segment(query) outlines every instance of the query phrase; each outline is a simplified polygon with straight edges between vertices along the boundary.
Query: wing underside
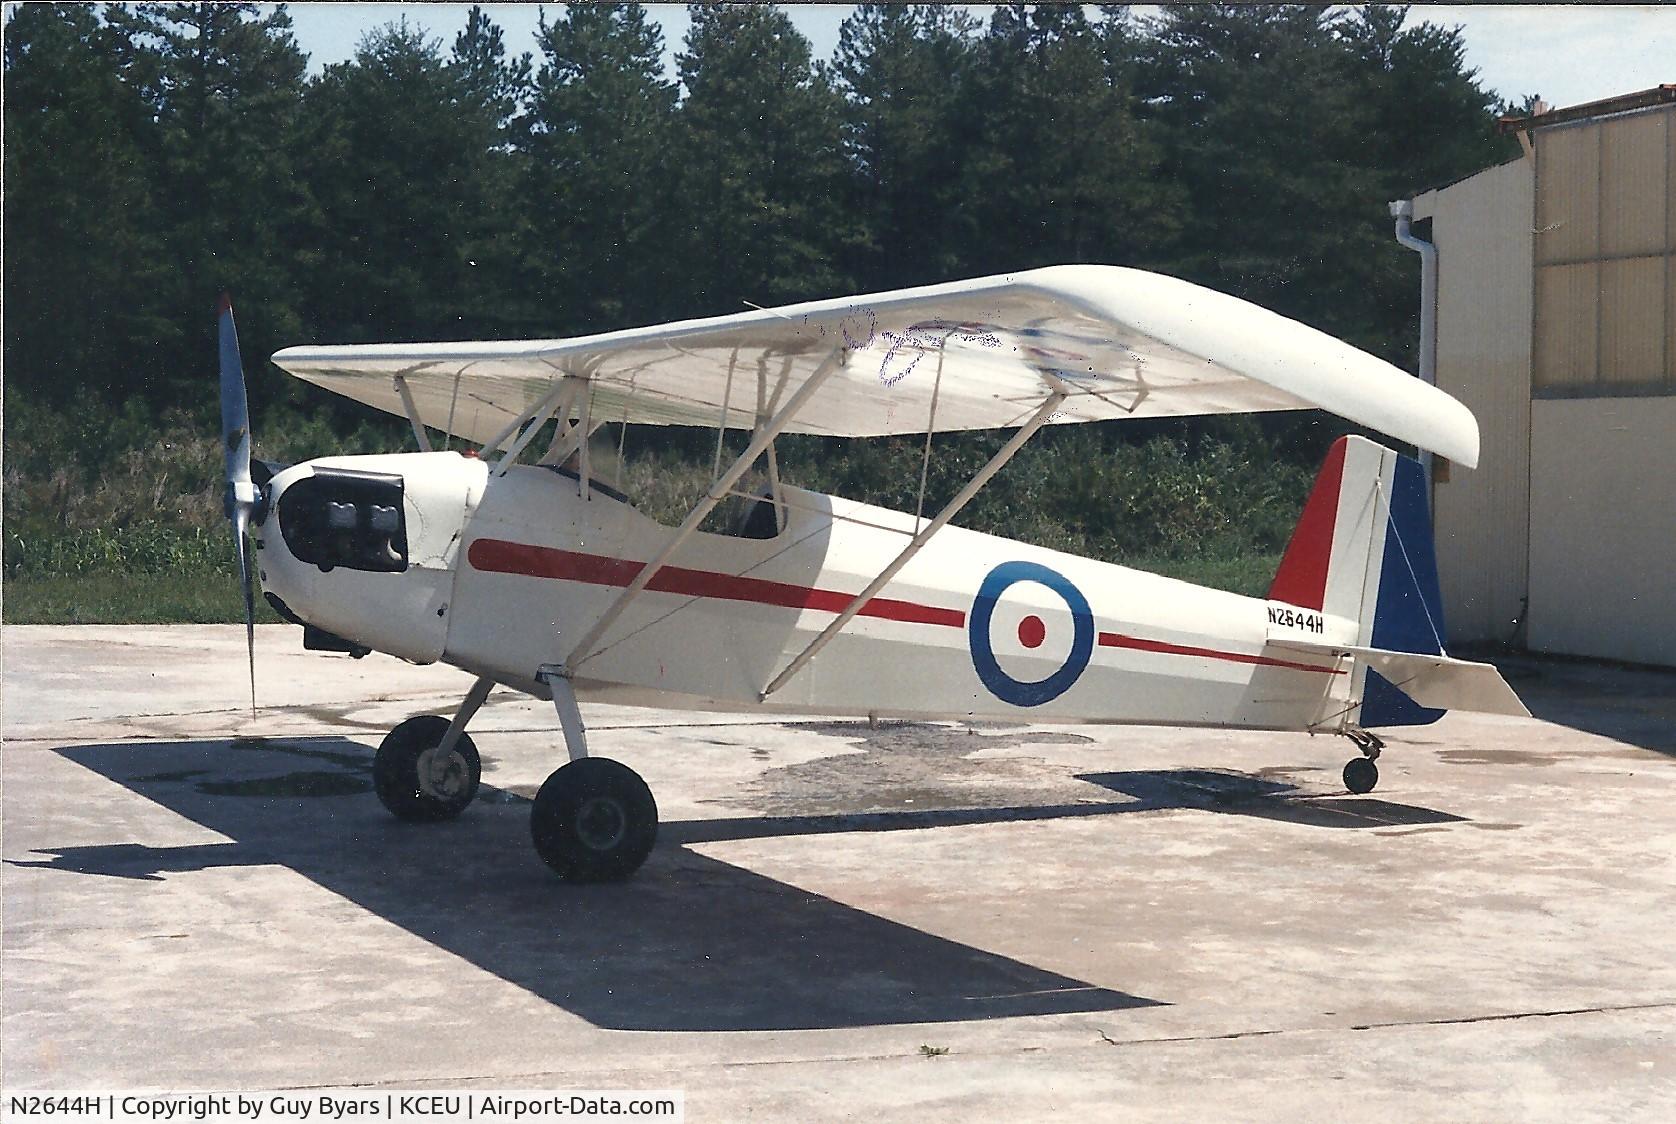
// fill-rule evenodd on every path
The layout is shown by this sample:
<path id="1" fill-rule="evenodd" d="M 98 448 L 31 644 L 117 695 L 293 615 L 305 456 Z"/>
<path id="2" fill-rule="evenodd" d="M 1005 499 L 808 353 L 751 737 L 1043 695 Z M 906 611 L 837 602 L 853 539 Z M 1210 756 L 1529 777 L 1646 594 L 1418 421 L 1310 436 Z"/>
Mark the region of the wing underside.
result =
<path id="1" fill-rule="evenodd" d="M 1471 414 L 1451 397 L 1332 337 L 1247 302 L 1170 277 L 1112 266 L 1061 266 L 1022 273 L 570 339 L 289 348 L 274 355 L 275 364 L 304 380 L 394 414 L 405 414 L 399 376 L 423 424 L 482 443 L 546 397 L 563 377 L 587 380 L 587 411 L 593 420 L 752 429 L 828 361 L 840 364 L 785 431 L 840 436 L 867 436 L 1015 427 L 1058 391 L 1068 394 L 1051 424 L 1132 418 L 1322 408 L 1468 466 L 1476 464 L 1479 434 Z"/>

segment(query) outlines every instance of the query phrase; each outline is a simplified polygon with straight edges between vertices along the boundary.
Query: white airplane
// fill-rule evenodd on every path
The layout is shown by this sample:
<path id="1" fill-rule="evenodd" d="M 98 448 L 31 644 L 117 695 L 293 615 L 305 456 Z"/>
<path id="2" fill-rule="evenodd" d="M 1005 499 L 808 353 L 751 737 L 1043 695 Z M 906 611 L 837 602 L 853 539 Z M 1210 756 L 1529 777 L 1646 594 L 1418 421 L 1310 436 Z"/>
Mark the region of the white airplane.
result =
<path id="1" fill-rule="evenodd" d="M 1479 456 L 1476 419 L 1455 399 L 1336 339 L 1246 302 L 1176 279 L 1121 267 L 1076 265 L 562 340 L 285 348 L 272 361 L 294 376 L 410 420 L 421 452 L 320 458 L 253 479 L 244 386 L 230 304 L 221 304 L 221 376 L 229 493 L 250 620 L 248 528 L 263 592 L 282 618 L 304 625 L 305 647 L 458 665 L 477 679 L 453 718 L 422 714 L 395 727 L 379 747 L 373 772 L 379 799 L 403 820 L 440 820 L 460 814 L 479 788 L 480 758 L 464 728 L 496 684 L 553 701 L 570 760 L 549 777 L 532 803 L 532 836 L 539 855 L 568 881 L 624 879 L 645 860 L 657 836 L 657 805 L 642 779 L 621 763 L 590 756 L 578 699 L 677 708 L 902 718 L 1149 724 L 1342 733 L 1361 751 L 1343 770 L 1351 792 L 1375 787 L 1380 727 L 1428 722 L 1448 708 L 1527 713 L 1493 667 L 1446 655 L 1423 472 L 1417 462 L 1354 435 L 1332 447 L 1266 599 L 1247 597 L 956 528 L 950 520 L 1041 427 L 1101 420 L 1319 407 L 1470 468 Z M 848 436 L 924 433 L 927 465 L 937 432 L 1009 428 L 1014 434 L 941 511 L 925 513 L 906 514 L 792 487 L 779 480 L 773 441 L 784 432 Z M 588 437 L 607 422 L 718 427 L 714 482 L 678 527 L 657 523 L 596 477 Z M 707 514 L 731 496 L 744 506 L 731 534 L 700 531 Z M 553 418 L 552 443 L 536 465 L 518 457 Z M 747 448 L 723 468 L 725 430 L 749 431 Z M 436 451 L 431 429 L 477 444 L 477 450 Z M 743 483 L 765 461 L 766 487 Z"/>

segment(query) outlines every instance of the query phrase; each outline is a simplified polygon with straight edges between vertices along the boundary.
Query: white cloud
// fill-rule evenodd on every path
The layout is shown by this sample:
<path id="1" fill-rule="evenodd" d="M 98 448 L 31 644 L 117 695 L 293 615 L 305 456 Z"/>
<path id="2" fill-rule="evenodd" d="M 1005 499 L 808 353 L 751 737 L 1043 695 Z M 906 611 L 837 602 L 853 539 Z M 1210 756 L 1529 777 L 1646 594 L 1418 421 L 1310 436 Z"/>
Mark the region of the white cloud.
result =
<path id="1" fill-rule="evenodd" d="M 1413 7 L 1409 19 L 1462 27 L 1469 65 L 1477 69 L 1480 84 L 1515 102 L 1528 94 L 1540 94 L 1551 106 L 1564 107 L 1676 82 L 1676 8 L 1644 6 L 1529 5 L 1525 6 L 1466 6 L 1440 5 Z"/>

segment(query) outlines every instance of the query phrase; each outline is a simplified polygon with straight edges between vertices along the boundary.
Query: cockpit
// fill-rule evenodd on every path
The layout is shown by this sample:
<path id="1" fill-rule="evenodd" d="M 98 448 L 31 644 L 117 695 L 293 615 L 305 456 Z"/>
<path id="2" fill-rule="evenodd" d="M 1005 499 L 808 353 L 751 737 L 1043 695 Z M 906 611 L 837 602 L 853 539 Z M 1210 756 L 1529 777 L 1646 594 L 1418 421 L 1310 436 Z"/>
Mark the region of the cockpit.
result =
<path id="1" fill-rule="evenodd" d="M 747 485 L 743 482 L 731 489 L 728 495 L 705 520 L 700 529 L 704 532 L 738 538 L 761 540 L 773 539 L 783 532 L 785 521 L 783 496 L 777 503 L 778 479 L 767 473 L 758 473 L 758 479 Z M 609 478 L 606 473 L 589 472 L 586 489 L 592 494 L 600 494 L 624 504 L 657 521 L 670 524 L 651 497 L 633 495 L 633 486 L 620 478 Z M 583 477 L 577 457 L 573 454 L 561 464 L 543 463 L 538 466 L 581 488 Z M 596 460 L 595 465 L 611 462 Z"/>

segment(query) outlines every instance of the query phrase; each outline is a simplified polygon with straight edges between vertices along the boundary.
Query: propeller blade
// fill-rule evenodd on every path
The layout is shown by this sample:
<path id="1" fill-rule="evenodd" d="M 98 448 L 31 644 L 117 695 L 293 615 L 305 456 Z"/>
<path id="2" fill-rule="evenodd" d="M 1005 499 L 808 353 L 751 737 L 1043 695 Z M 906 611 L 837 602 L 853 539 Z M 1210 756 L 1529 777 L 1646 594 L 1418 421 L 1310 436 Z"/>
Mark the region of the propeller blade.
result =
<path id="1" fill-rule="evenodd" d="M 260 505 L 260 492 L 252 477 L 250 422 L 246 389 L 230 296 L 223 293 L 218 304 L 220 401 L 226 482 L 225 509 L 234 526 L 247 636 L 247 646 L 252 714 L 256 711 L 254 656 L 254 599 L 248 531 L 252 517 Z"/>
<path id="2" fill-rule="evenodd" d="M 254 502 L 253 489 L 239 489 L 237 485 L 250 483 L 251 440 L 247 396 L 230 295 L 223 294 L 218 305 L 220 389 L 223 442 L 227 480 L 236 502 Z M 248 496 L 239 493 L 250 491 Z"/>
<path id="3" fill-rule="evenodd" d="M 247 638 L 247 649 L 252 715 L 256 710 L 256 684 L 254 666 L 254 594 L 252 584 L 248 530 L 249 514 L 245 508 L 239 507 L 234 512 L 234 524 L 238 551 L 239 577 L 243 598 Z"/>

